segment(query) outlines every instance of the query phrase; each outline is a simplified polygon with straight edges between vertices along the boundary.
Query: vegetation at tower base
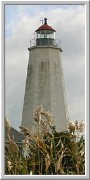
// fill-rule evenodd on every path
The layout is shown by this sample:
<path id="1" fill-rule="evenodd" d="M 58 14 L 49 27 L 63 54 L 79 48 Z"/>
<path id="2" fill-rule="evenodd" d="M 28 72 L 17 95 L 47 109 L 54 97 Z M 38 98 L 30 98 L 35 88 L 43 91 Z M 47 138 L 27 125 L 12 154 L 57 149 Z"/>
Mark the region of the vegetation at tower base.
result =
<path id="1" fill-rule="evenodd" d="M 84 126 L 83 122 L 80 122 L 76 121 L 75 123 L 69 122 L 68 123 L 68 127 L 67 131 L 57 132 L 55 128 L 56 127 L 51 125 L 53 120 L 52 115 L 48 112 L 44 111 L 42 106 L 38 106 L 34 114 L 34 124 L 36 128 L 34 132 L 26 128 L 22 127 L 20 127 L 21 132 L 24 134 L 24 139 L 22 142 L 22 150 L 18 148 L 18 146 L 14 139 L 13 140 L 10 136 L 10 124 L 6 118 L 5 124 L 7 132 L 8 132 L 9 142 L 7 146 L 7 150 L 5 156 L 5 174 L 8 175 L 84 175 L 85 173 L 85 141 L 83 136 Z"/>

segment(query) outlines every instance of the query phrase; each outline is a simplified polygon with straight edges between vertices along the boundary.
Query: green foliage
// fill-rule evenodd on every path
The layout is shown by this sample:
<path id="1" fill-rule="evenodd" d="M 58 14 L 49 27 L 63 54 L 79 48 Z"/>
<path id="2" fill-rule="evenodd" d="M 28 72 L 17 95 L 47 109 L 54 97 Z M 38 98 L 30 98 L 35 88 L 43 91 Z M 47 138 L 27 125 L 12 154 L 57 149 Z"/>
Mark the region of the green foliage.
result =
<path id="1" fill-rule="evenodd" d="M 50 113 L 48 112 L 44 112 L 42 108 L 42 107 L 39 106 L 35 112 L 35 117 L 34 117 L 36 125 L 36 129 L 35 133 L 28 129 L 20 126 L 21 132 L 25 135 L 25 139 L 22 143 L 22 150 L 18 148 L 17 144 L 15 143 L 14 139 L 11 139 L 9 135 L 10 129 L 10 124 L 9 127 L 9 131 L 8 128 L 8 122 L 7 124 L 6 122 L 9 139 L 9 143 L 7 147 L 5 159 L 5 174 L 26 175 L 31 175 L 29 174 L 38 175 L 84 175 L 85 173 L 85 142 L 84 138 L 82 134 L 80 136 L 81 129 L 76 127 L 80 127 L 75 124 L 76 125 L 69 124 L 67 131 L 57 132 L 54 125 L 53 127 L 52 124 L 52 117 Z"/>

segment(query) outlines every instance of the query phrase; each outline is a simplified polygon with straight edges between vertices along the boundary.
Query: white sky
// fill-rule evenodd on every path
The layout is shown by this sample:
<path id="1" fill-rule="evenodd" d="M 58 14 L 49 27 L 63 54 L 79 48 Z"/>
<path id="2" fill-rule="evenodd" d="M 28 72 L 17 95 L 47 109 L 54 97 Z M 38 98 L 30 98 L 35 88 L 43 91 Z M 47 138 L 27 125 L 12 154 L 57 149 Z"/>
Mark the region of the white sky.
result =
<path id="1" fill-rule="evenodd" d="M 56 38 L 61 41 L 61 47 L 63 50 L 62 56 L 64 76 L 66 93 L 68 110 L 69 115 L 71 120 L 80 120 L 80 121 L 85 119 L 85 6 L 83 5 L 5 5 L 5 107 L 6 115 L 10 120 L 13 127 L 17 129 L 21 124 L 22 111 L 24 98 L 25 87 L 27 68 L 29 56 L 28 48 L 30 43 L 29 43 L 31 38 L 32 40 L 35 30 L 41 25 L 39 20 L 46 17 L 48 20 L 48 24 L 53 27 L 56 31 Z"/>

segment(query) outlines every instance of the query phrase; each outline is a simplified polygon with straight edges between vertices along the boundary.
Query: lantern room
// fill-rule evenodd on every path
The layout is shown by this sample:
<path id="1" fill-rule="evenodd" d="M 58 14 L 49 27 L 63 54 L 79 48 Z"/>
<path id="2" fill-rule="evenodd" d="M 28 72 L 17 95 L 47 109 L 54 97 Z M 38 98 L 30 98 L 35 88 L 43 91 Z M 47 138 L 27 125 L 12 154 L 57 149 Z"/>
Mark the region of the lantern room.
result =
<path id="1" fill-rule="evenodd" d="M 53 46 L 54 45 L 55 37 L 55 31 L 52 27 L 47 24 L 47 18 L 44 18 L 44 24 L 38 28 L 35 32 L 36 32 L 36 45 L 39 46 Z"/>

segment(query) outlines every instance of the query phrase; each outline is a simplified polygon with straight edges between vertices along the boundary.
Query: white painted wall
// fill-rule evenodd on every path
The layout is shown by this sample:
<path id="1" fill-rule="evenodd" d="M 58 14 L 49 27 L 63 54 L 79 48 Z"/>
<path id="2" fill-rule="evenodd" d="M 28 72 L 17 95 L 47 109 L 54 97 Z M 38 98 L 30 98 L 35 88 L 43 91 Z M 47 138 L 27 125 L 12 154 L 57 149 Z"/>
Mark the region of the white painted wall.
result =
<path id="1" fill-rule="evenodd" d="M 67 118 L 66 102 L 64 89 L 63 84 L 63 75 L 61 57 L 61 49 L 56 47 L 43 47 L 45 46 L 39 47 L 37 46 L 30 49 L 29 61 L 27 73 L 26 87 L 25 90 L 24 104 L 22 116 L 22 123 L 21 125 L 31 129 L 33 125 L 33 112 L 37 107 L 37 106 L 42 104 L 45 110 L 46 111 L 50 111 L 54 117 L 54 125 L 56 125 L 56 129 L 59 131 L 62 130 L 66 130 L 67 124 L 66 120 Z"/>

